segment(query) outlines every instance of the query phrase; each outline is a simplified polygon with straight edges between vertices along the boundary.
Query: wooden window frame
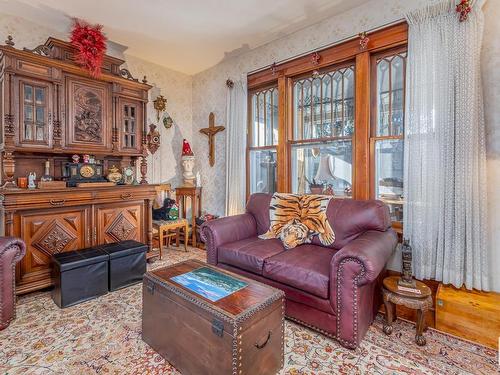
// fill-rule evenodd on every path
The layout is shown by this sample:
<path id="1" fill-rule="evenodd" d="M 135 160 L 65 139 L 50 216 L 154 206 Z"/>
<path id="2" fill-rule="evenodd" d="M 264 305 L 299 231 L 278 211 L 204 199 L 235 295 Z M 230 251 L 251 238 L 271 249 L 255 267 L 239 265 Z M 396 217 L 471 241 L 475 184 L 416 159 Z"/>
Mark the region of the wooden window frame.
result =
<path id="1" fill-rule="evenodd" d="M 293 81 L 309 74 L 316 70 L 320 72 L 333 67 L 354 62 L 355 97 L 354 106 L 355 130 L 351 138 L 353 143 L 353 199 L 369 199 L 374 198 L 374 186 L 372 182 L 372 176 L 374 172 L 374 155 L 371 144 L 372 118 L 371 113 L 373 109 L 372 80 L 372 57 L 382 52 L 397 48 L 406 48 L 408 36 L 408 26 L 406 21 L 368 33 L 369 41 L 365 49 L 361 46 L 359 38 L 354 38 L 328 48 L 316 51 L 319 55 L 319 59 L 313 59 L 311 54 L 299 57 L 251 74 L 247 78 L 247 84 L 249 92 L 249 109 L 251 94 L 256 90 L 277 84 L 278 90 L 278 134 L 277 157 L 277 192 L 291 192 L 291 144 L 296 143 L 293 139 Z M 249 149 L 247 145 L 247 197 L 249 194 Z M 249 127 L 251 112 L 249 111 Z M 315 143 L 321 139 L 314 139 Z"/>
<path id="2" fill-rule="evenodd" d="M 280 141 L 278 136 L 278 144 L 274 145 L 258 146 L 253 146 L 252 138 L 253 134 L 253 111 L 252 98 L 255 93 L 267 90 L 274 88 L 278 88 L 278 108 L 280 106 L 279 98 L 280 94 L 279 91 L 278 82 L 274 81 L 266 84 L 259 87 L 255 87 L 248 90 L 247 103 L 247 123 L 246 146 L 246 161 L 245 165 L 246 169 L 246 193 L 247 199 L 250 194 L 250 155 L 251 151 L 256 151 L 261 150 L 263 151 L 276 149 L 277 153 L 277 173 L 279 169 L 278 159 L 279 161 L 278 150 L 278 145 Z M 280 126 L 280 122 L 279 113 L 280 107 L 278 109 L 278 130 Z M 277 178 L 278 182 L 280 177 L 278 174 Z"/>
<path id="3" fill-rule="evenodd" d="M 377 53 L 372 54 L 371 59 L 371 103 L 370 136 L 370 181 L 369 186 L 370 198 L 375 198 L 376 192 L 375 180 L 376 172 L 375 147 L 377 141 L 390 140 L 404 140 L 404 135 L 395 136 L 393 135 L 381 136 L 377 135 L 377 119 L 378 115 L 377 100 L 377 60 L 385 57 L 407 52 L 407 44 L 391 48 L 389 48 Z M 402 223 L 396 221 L 391 223 L 393 227 L 398 233 L 402 233 Z M 406 61 L 405 63 L 405 75 L 403 81 L 403 92 L 406 88 Z M 406 99 L 403 95 L 403 110 L 405 107 L 405 103 Z"/>

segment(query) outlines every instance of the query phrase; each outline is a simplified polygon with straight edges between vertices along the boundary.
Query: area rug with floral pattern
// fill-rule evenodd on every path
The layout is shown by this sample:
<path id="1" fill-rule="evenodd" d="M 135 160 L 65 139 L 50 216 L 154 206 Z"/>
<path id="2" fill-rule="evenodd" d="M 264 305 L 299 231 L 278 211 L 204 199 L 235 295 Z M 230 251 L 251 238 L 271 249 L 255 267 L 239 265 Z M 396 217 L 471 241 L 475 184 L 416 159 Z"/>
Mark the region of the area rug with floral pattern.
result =
<path id="1" fill-rule="evenodd" d="M 141 285 L 135 285 L 72 307 L 60 310 L 52 301 L 49 292 L 40 292 L 20 297 L 17 306 L 17 319 L 5 330 L 0 332 L 0 373 L 11 374 L 180 374 L 173 367 L 141 340 L 141 314 L 142 292 Z M 414 342 L 414 324 L 399 320 L 394 324 L 394 333 L 387 337 L 382 331 L 382 319 L 379 315 L 359 347 L 354 351 L 343 348 L 336 341 L 286 320 L 285 366 L 281 374 L 489 374 L 499 373 L 497 351 L 430 329 L 426 333 L 427 345 L 419 348 Z M 176 249 L 167 250 L 163 259 L 147 266 L 152 269 L 191 258 L 205 260 L 205 252 L 191 247 L 187 253 Z"/>

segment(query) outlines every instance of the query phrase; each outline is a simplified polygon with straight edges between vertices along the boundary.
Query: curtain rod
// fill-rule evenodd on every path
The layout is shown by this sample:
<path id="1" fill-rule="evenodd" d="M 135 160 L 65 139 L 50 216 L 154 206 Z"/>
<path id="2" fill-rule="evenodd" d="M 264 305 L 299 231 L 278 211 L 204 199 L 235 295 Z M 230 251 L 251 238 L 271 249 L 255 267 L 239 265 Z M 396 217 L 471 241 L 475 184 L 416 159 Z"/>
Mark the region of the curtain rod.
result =
<path id="1" fill-rule="evenodd" d="M 246 76 L 271 68 L 273 64 L 279 65 L 290 61 L 310 54 L 311 53 L 335 46 L 345 42 L 351 40 L 358 38 L 355 34 L 354 36 L 350 36 L 334 42 L 319 47 L 297 55 L 284 59 L 257 69 L 248 72 Z M 366 31 L 366 33 L 371 33 L 385 28 L 391 26 L 404 22 L 406 20 L 403 18 L 396 20 Z"/>

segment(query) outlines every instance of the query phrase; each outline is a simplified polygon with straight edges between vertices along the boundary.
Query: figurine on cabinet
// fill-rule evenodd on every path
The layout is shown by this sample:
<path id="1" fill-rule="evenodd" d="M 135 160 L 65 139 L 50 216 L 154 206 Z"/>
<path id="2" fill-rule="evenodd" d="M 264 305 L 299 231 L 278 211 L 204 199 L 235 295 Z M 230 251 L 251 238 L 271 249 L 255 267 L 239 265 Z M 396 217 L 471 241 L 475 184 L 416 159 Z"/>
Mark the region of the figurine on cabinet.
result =
<path id="1" fill-rule="evenodd" d="M 48 159 L 45 163 L 44 175 L 41 176 L 40 181 L 44 182 L 53 181 L 53 177 L 50 174 L 50 162 Z"/>
<path id="2" fill-rule="evenodd" d="M 118 183 L 122 180 L 122 175 L 119 170 L 114 164 L 111 168 L 109 168 L 107 176 L 108 181 Z"/>
<path id="3" fill-rule="evenodd" d="M 36 173 L 34 172 L 30 172 L 28 176 L 28 189 L 36 189 L 36 185 L 35 183 L 36 177 Z"/>
<path id="4" fill-rule="evenodd" d="M 122 169 L 122 180 L 125 185 L 132 185 L 137 184 L 135 173 L 135 168 L 131 166 L 127 166 Z"/>

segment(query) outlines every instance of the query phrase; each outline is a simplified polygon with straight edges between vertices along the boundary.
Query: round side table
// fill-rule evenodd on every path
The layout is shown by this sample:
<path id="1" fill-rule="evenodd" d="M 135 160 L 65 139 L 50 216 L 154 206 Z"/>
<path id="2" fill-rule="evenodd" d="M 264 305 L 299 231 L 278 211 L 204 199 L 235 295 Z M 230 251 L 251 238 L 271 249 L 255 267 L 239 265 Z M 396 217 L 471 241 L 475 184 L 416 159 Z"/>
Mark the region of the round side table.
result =
<path id="1" fill-rule="evenodd" d="M 396 305 L 401 305 L 411 309 L 417 310 L 416 334 L 415 339 L 417 345 L 422 346 L 426 344 L 426 340 L 423 334 L 425 326 L 425 314 L 433 305 L 430 288 L 420 281 L 416 280 L 416 285 L 414 289 L 419 290 L 421 294 L 410 291 L 399 289 L 398 284 L 399 276 L 391 276 L 383 279 L 383 300 L 386 311 L 386 319 L 384 323 L 383 330 L 385 334 L 390 335 L 393 330 L 392 324 L 396 317 Z"/>

